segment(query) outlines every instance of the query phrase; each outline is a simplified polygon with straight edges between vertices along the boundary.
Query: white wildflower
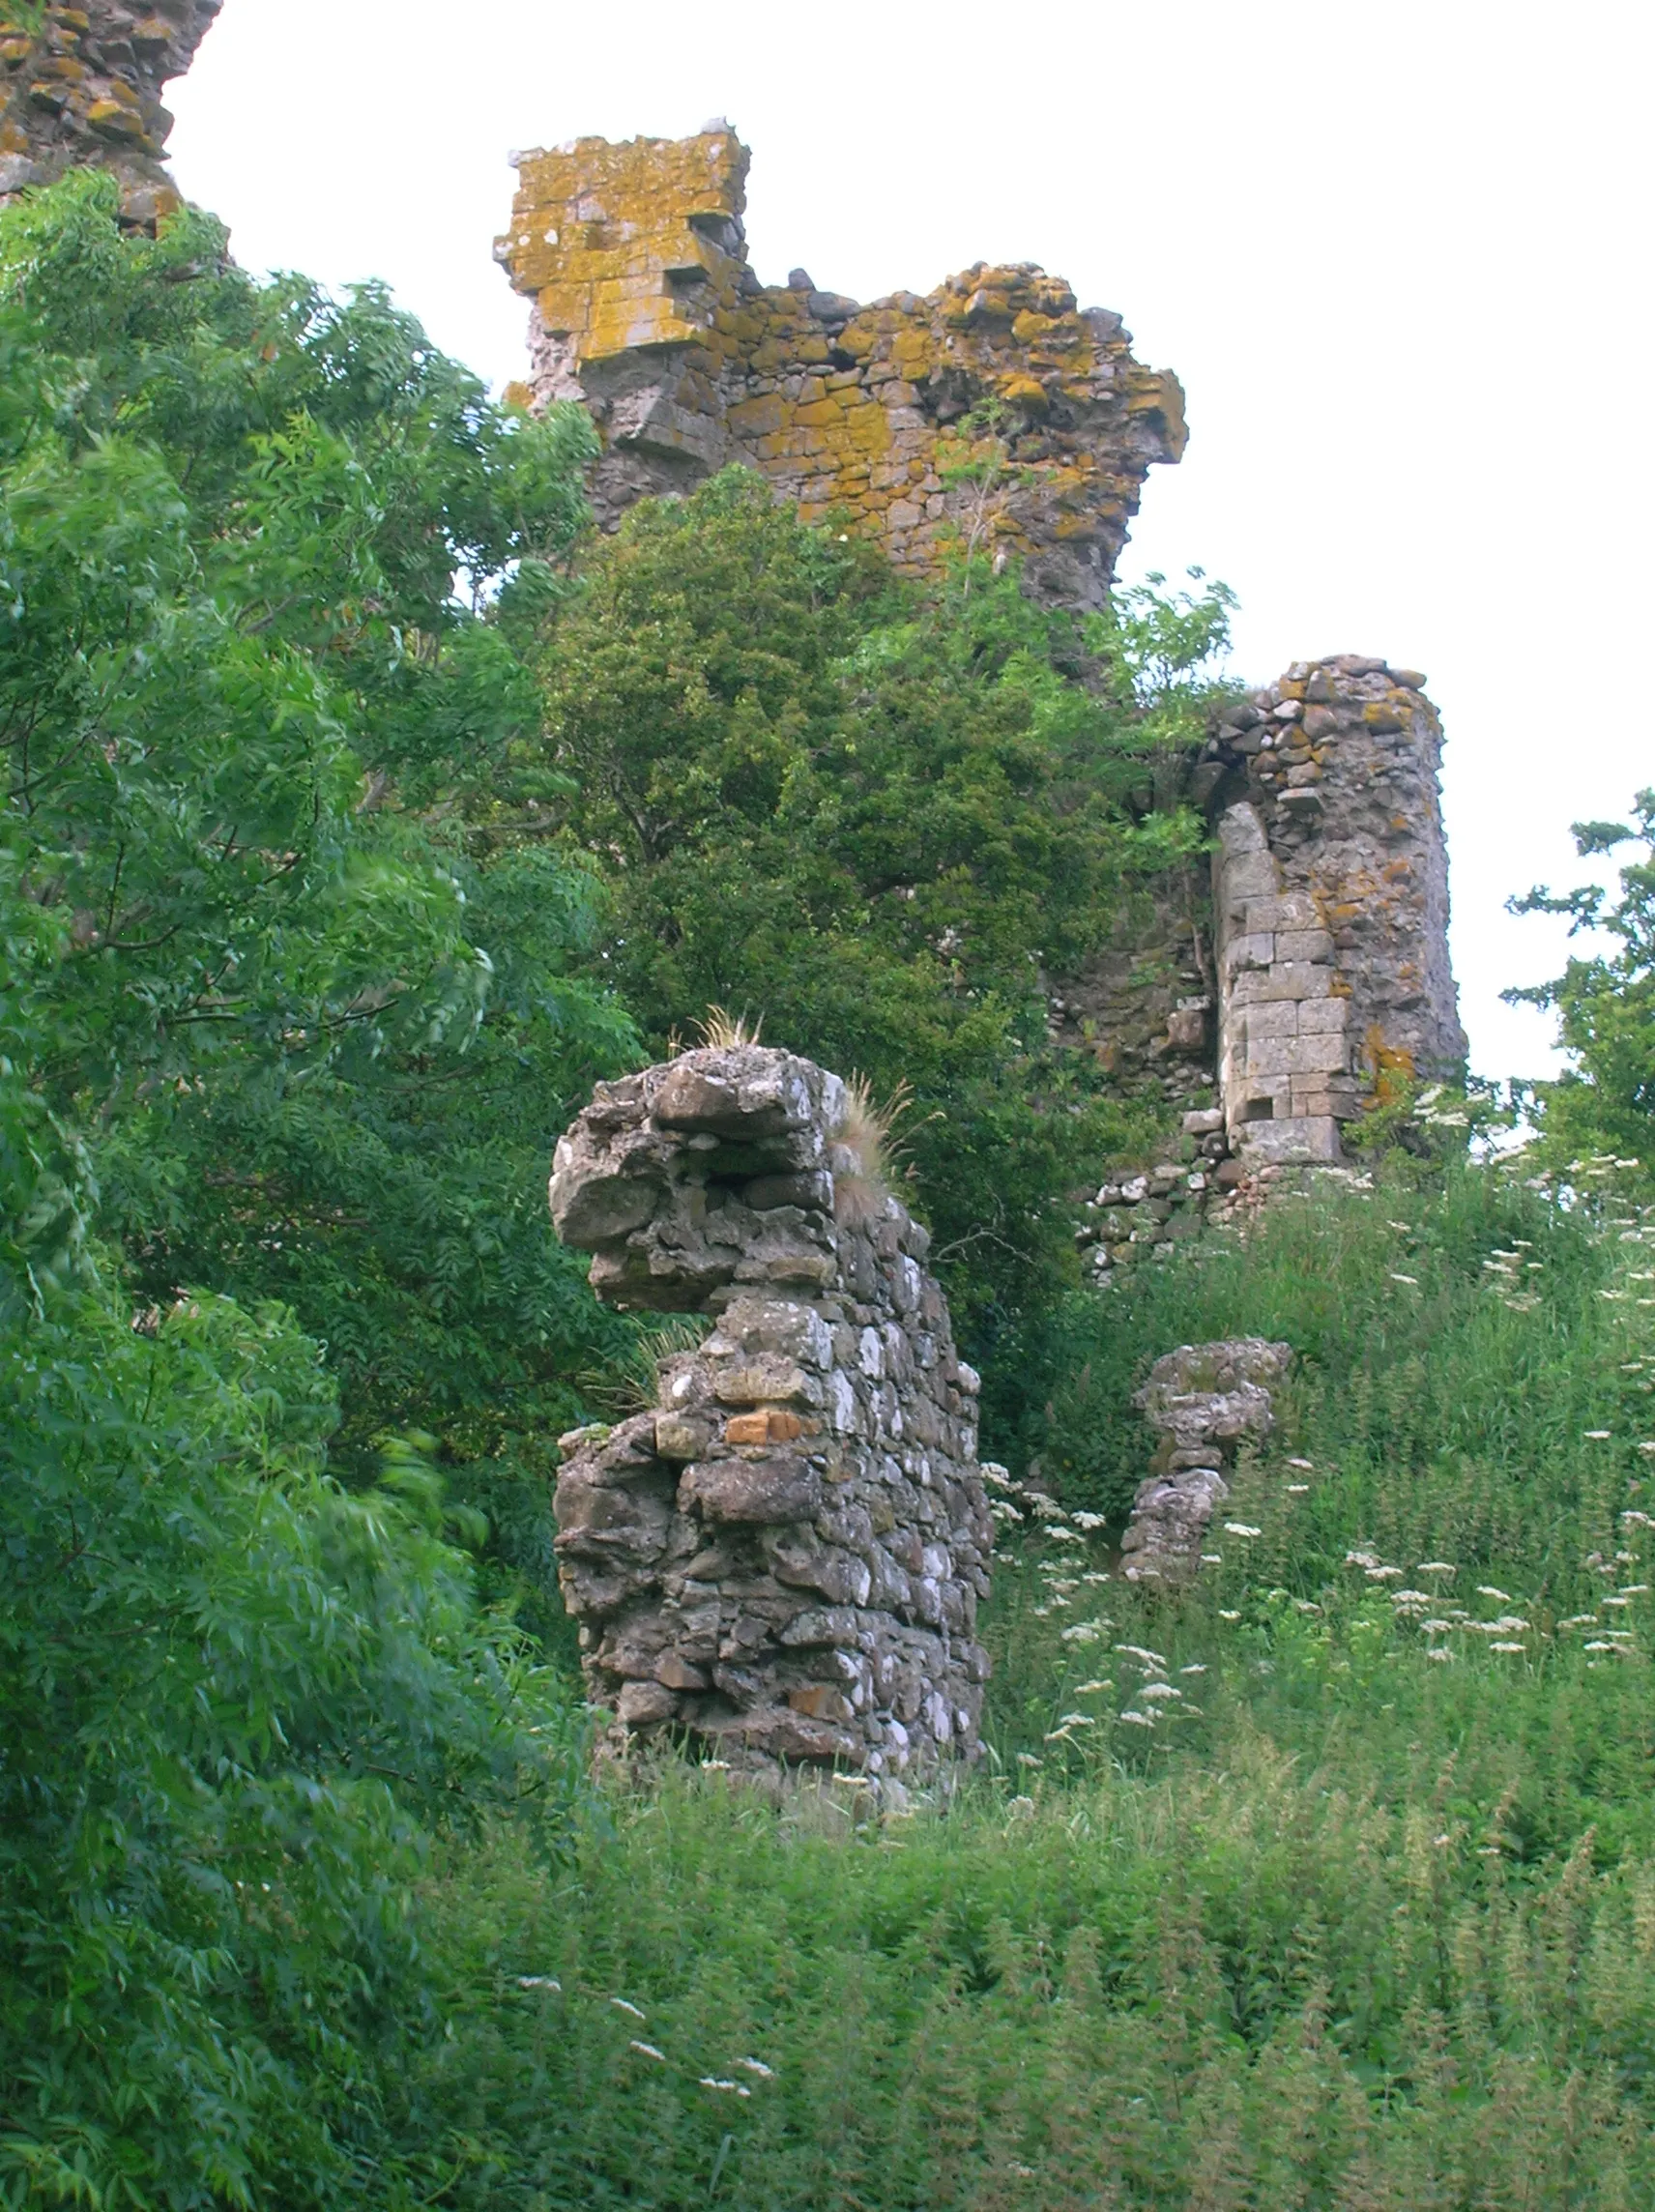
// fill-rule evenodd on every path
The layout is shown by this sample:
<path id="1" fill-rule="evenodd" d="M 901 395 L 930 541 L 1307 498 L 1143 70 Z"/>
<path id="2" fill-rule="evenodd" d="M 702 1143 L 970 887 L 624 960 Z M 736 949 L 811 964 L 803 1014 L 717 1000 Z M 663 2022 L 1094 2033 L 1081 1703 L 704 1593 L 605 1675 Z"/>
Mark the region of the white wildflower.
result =
<path id="1" fill-rule="evenodd" d="M 1501 1641 L 1491 1644 L 1490 1650 L 1504 1653 L 1520 1653 L 1524 1651 L 1526 1646 L 1520 1643 L 1508 1641 Z"/>
<path id="2" fill-rule="evenodd" d="M 1448 1662 L 1452 1660 L 1453 1654 L 1452 1650 L 1445 1646 L 1437 1646 L 1429 1650 L 1426 1655 L 1429 1660 L 1435 1662 Z"/>
<path id="3" fill-rule="evenodd" d="M 643 2011 L 626 2000 L 612 1996 L 609 2001 L 611 2006 L 643 2023 L 647 2017 Z"/>
<path id="4" fill-rule="evenodd" d="M 628 2044 L 629 2049 L 652 2059 L 662 2063 L 666 2062 L 664 2052 L 655 2046 L 637 2039 L 631 2039 Z"/>
<path id="5" fill-rule="evenodd" d="M 1182 1698 L 1182 1692 L 1173 1685 L 1159 1681 L 1146 1683 L 1139 1692 L 1140 1699 L 1149 1702 Z"/>
<path id="6" fill-rule="evenodd" d="M 1417 1563 L 1415 1571 L 1420 1573 L 1440 1574 L 1452 1574 L 1458 1571 L 1457 1566 L 1448 1562 L 1435 1560 Z"/>
<path id="7" fill-rule="evenodd" d="M 1180 1674 L 1187 1676 L 1204 1674 L 1208 1670 L 1205 1663 L 1193 1663 L 1179 1668 Z"/>
<path id="8" fill-rule="evenodd" d="M 1302 1495 L 1307 1493 L 1310 1486 L 1306 1484 L 1292 1484 L 1287 1487 L 1289 1495 Z"/>
<path id="9" fill-rule="evenodd" d="M 1143 1727 L 1152 1728 L 1156 1725 L 1152 1716 L 1136 1710 L 1129 1709 L 1121 1712 L 1118 1717 L 1121 1722 Z"/>
<path id="10" fill-rule="evenodd" d="M 750 2098 L 751 2092 L 749 2088 L 731 2080 L 709 2077 L 700 2077 L 700 2084 L 717 2092 L 734 2094 L 743 2098 Z"/>
<path id="11" fill-rule="evenodd" d="M 1382 1581 L 1395 1579 L 1401 1576 L 1404 1570 L 1394 1565 L 1377 1565 L 1365 1569 L 1366 1579 L 1374 1581 Z"/>
<path id="12" fill-rule="evenodd" d="M 1252 1538 L 1262 1535 L 1263 1531 L 1261 1528 L 1235 1522 L 1227 1522 L 1223 1525 L 1225 1532 L 1245 1538 Z"/>
<path id="13" fill-rule="evenodd" d="M 1295 1457 L 1291 1457 L 1285 1462 L 1288 1466 L 1302 1471 L 1314 1471 L 1314 1463 L 1307 1459 Z"/>
<path id="14" fill-rule="evenodd" d="M 760 2079 L 770 2080 L 775 2078 L 774 2069 L 753 2057 L 748 2056 L 736 2061 L 737 2066 Z"/>
<path id="15" fill-rule="evenodd" d="M 1510 1594 L 1494 1586 L 1477 1586 L 1477 1594 L 1487 1597 L 1496 1602 L 1509 1604 L 1513 1601 Z"/>
<path id="16" fill-rule="evenodd" d="M 1147 1647 L 1125 1644 L 1118 1644 L 1114 1647 L 1117 1651 L 1137 1659 L 1158 1672 L 1165 1673 L 1168 1663 L 1164 1656 Z"/>
<path id="17" fill-rule="evenodd" d="M 1389 1277 L 1392 1281 L 1411 1287 L 1418 1287 L 1418 1279 L 1408 1274 L 1392 1271 Z"/>
<path id="18" fill-rule="evenodd" d="M 1228 1622 L 1236 1622 L 1242 1617 L 1240 1611 L 1219 1609 L 1219 1617 Z"/>
<path id="19" fill-rule="evenodd" d="M 517 1979 L 517 1986 L 525 1991 L 537 1990 L 547 1990 L 561 1994 L 561 1982 L 555 1977 L 547 1975 L 519 1975 Z"/>
<path id="20" fill-rule="evenodd" d="M 1582 1432 L 1585 1441 L 1607 1441 L 1611 1439 L 1612 1431 L 1599 1429 Z"/>

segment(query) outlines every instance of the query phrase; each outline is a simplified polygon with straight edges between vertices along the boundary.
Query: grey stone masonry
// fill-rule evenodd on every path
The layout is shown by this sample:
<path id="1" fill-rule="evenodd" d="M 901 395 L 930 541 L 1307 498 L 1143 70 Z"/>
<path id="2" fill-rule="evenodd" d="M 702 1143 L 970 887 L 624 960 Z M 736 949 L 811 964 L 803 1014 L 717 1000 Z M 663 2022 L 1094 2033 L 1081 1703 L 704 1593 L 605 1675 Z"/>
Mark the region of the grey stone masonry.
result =
<path id="1" fill-rule="evenodd" d="M 1219 1080 L 1231 1144 L 1241 1157 L 1272 1162 L 1338 1162 L 1341 1127 L 1395 1082 L 1451 1073 L 1466 1053 L 1447 950 L 1447 863 L 1437 787 L 1442 731 L 1417 673 L 1348 654 L 1300 664 L 1226 716 L 1211 749 L 1226 769 L 1214 856 L 1214 902 L 1219 998 Z"/>
<path id="2" fill-rule="evenodd" d="M 973 1637 L 977 1603 L 986 1595 L 993 1527 L 975 1456 L 977 1377 L 955 1353 L 944 1294 L 924 1264 L 930 1237 L 881 1181 L 865 1120 L 838 1077 L 784 1051 L 740 1044 L 691 1052 L 598 1090 L 558 1148 L 549 1199 L 563 1240 L 593 1254 L 593 1287 L 617 1305 L 707 1313 L 710 1330 L 699 1349 L 663 1359 L 657 1404 L 616 1426 L 570 1433 L 555 1495 L 561 1581 L 595 1698 L 615 1713 L 621 1737 L 682 1731 L 735 1768 L 776 1776 L 797 1763 L 839 1763 L 863 1772 L 889 1796 L 976 1753 L 987 1657 Z"/>
<path id="3" fill-rule="evenodd" d="M 1275 1426 L 1271 1388 L 1286 1373 L 1293 1357 L 1290 1345 L 1246 1337 L 1183 1347 L 1157 1359 L 1135 1401 L 1160 1438 L 1148 1479 L 1140 1486 L 1122 1544 L 1124 1577 L 1173 1587 L 1187 1582 L 1198 1572 L 1207 1528 L 1217 1504 L 1230 1493 L 1225 1471 L 1242 1440 L 1263 1440 Z"/>

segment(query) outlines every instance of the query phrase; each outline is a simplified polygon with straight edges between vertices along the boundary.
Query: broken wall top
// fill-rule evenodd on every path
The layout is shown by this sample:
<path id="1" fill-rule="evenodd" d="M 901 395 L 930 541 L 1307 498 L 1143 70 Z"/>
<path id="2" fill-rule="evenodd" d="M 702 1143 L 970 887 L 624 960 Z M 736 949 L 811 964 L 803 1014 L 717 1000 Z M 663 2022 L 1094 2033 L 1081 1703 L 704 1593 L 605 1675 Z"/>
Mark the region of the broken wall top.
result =
<path id="1" fill-rule="evenodd" d="M 976 265 L 922 296 L 904 290 L 868 306 L 819 288 L 799 270 L 782 286 L 762 286 L 748 266 L 741 223 L 748 152 L 720 125 L 685 140 L 581 141 L 521 156 L 511 230 L 496 247 L 515 287 L 532 298 L 530 394 L 536 404 L 570 397 L 588 406 L 606 442 L 592 488 L 599 518 L 608 526 L 637 497 L 682 490 L 733 460 L 759 467 L 813 520 L 835 515 L 879 538 L 901 570 L 930 572 L 951 539 L 1024 558 L 1031 590 L 1054 603 L 1101 606 L 1149 466 L 1178 459 L 1186 443 L 1182 391 L 1175 377 L 1136 363 L 1118 314 L 1078 307 L 1072 290 L 1032 264 Z"/>

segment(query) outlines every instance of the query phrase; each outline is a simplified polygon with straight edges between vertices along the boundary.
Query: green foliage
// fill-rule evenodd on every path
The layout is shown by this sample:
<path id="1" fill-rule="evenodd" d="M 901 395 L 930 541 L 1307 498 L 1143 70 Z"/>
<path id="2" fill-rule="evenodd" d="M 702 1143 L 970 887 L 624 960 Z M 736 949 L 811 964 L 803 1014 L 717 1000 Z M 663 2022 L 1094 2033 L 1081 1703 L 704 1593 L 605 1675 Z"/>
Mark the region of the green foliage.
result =
<path id="1" fill-rule="evenodd" d="M 1424 1167 L 1403 1154 L 1377 1183 L 1281 1207 L 1227 1255 L 1181 1250 L 1127 1294 L 1092 1298 L 1094 1354 L 1131 1377 L 1154 1351 L 1221 1326 L 1287 1334 L 1302 1354 L 1276 1437 L 1238 1471 L 1202 1583 L 1172 1599 L 1126 1586 L 1085 1511 L 1007 1528 L 990 1614 L 989 1768 L 947 1809 L 880 1821 L 851 1789 L 803 1790 L 777 1812 L 725 1787 L 716 1770 L 665 1770 L 614 1799 L 616 1833 L 581 1856 L 582 1910 L 566 1917 L 509 1846 L 492 1859 L 486 1918 L 466 1904 L 458 2039 L 421 2059 L 417 2103 L 450 2116 L 457 2203 L 923 2207 L 1307 2205 L 1401 2212 L 1634 2205 L 1651 2190 L 1655 1824 L 1648 1789 L 1650 1629 L 1647 1440 L 1655 1323 L 1639 1298 L 1655 1222 L 1614 1204 L 1562 1207 L 1507 1168 Z M 1098 1393 L 1096 1413 L 1118 1420 L 1142 1469 L 1146 1432 Z"/>
<path id="2" fill-rule="evenodd" d="M 165 1307 L 183 1286 L 286 1304 L 328 1350 L 344 1404 L 334 1467 L 372 1480 L 378 1433 L 417 1420 L 493 1517 L 495 1567 L 546 1623 L 551 1590 L 544 1440 L 581 1414 L 571 1374 L 624 1340 L 551 1234 L 542 1184 L 552 1142 L 594 1075 L 630 1062 L 636 1036 L 608 991 L 574 973 L 597 935 L 600 890 L 591 873 L 537 842 L 479 854 L 432 800 L 434 771 L 482 778 L 537 715 L 537 690 L 508 634 L 573 540 L 591 428 L 574 409 L 538 423 L 504 415 L 373 286 L 338 306 L 294 278 L 260 287 L 227 265 L 217 227 L 187 216 L 155 242 L 118 232 L 109 179 L 81 174 L 8 216 L 0 238 L 1 469 L 0 730 L 11 771 L 5 836 L 16 891 L 66 924 L 67 943 L 45 980 L 54 1037 L 36 1088 L 96 1153 L 105 1225 L 131 1256 L 136 1295 Z M 453 598 L 455 572 L 479 579 L 482 617 Z"/>
<path id="3" fill-rule="evenodd" d="M 497 1804 L 536 1816 L 546 1841 L 561 1835 L 577 1784 L 579 1745 L 561 1697 L 510 1630 L 477 1609 L 469 1561 L 440 1538 L 437 1501 L 402 1484 L 351 1499 L 323 1471 L 336 1404 L 315 1346 L 281 1310 L 195 1295 L 136 1314 L 87 1235 L 98 1203 L 84 1147 L 26 1076 L 74 1039 L 58 973 L 73 954 L 70 931 L 0 871 L 0 935 L 11 983 L 0 1018 L 0 2202 L 154 2206 L 329 2202 L 375 2134 L 372 2044 L 425 2034 L 431 1999 L 412 1885 L 431 1836 Z"/>
<path id="4" fill-rule="evenodd" d="M 1535 1115 L 1543 1141 L 1536 1159 L 1560 1166 L 1574 1153 L 1625 1155 L 1641 1164 L 1645 1178 L 1655 1175 L 1655 789 L 1638 794 L 1633 824 L 1585 823 L 1573 826 L 1578 848 L 1582 857 L 1609 853 L 1634 840 L 1643 852 L 1620 871 L 1620 895 L 1612 901 L 1600 885 L 1554 896 L 1541 888 L 1511 903 L 1512 912 L 1567 915 L 1572 932 L 1602 931 L 1613 942 L 1611 949 L 1569 961 L 1562 975 L 1544 985 L 1506 993 L 1507 999 L 1555 1008 L 1560 1016 L 1560 1040 L 1577 1064 L 1557 1082 L 1535 1086 Z"/>
<path id="5" fill-rule="evenodd" d="M 711 1004 L 765 1014 L 767 1036 L 870 1078 L 880 1091 L 910 1081 L 912 1163 L 956 1311 L 974 1343 L 988 1342 L 1072 1265 L 1057 1195 L 1150 1127 L 1086 1065 L 1047 1051 L 1041 969 L 1062 974 L 1106 939 L 1142 885 L 1199 850 L 1201 826 L 1176 808 L 1140 817 L 1131 801 L 1167 729 L 1150 724 L 1172 688 L 1224 645 L 1224 594 L 1185 606 L 1171 628 L 1137 604 L 1106 632 L 1032 607 L 1011 574 L 978 577 L 969 597 L 946 579 L 931 600 L 897 589 L 865 545 L 804 528 L 747 472 L 730 471 L 679 505 L 642 505 L 581 564 L 581 590 L 564 602 L 542 637 L 550 748 L 529 748 L 533 803 L 544 805 L 548 769 L 566 778 L 558 816 L 568 843 L 611 875 L 614 922 L 603 962 L 656 1044 Z"/>
<path id="6" fill-rule="evenodd" d="M 558 1354 L 592 1356 L 604 1329 L 531 1200 L 571 1094 L 634 1044 L 612 1002 L 566 972 L 595 925 L 590 880 L 543 854 L 490 866 L 392 800 L 387 761 L 431 721 L 486 748 L 533 692 L 496 626 L 452 601 L 453 571 L 547 563 L 577 522 L 579 438 L 503 418 L 374 291 L 337 308 L 292 282 L 260 289 L 226 266 L 215 226 L 187 217 L 156 243 L 119 234 L 110 181 L 82 175 L 0 218 L 0 730 L 9 774 L 0 843 L 0 2202 L 152 2206 L 337 2203 L 377 2160 L 383 2056 L 437 2029 L 437 1995 L 414 1886 L 433 1837 L 507 1814 L 558 1841 L 578 1787 L 579 1727 L 515 1627 L 478 1602 L 476 1500 L 447 1500 L 429 1437 L 369 1442 L 388 1419 L 471 1415 L 497 1499 L 496 1565 L 549 1583 L 544 1480 L 501 1450 L 514 1415 L 575 1404 Z"/>

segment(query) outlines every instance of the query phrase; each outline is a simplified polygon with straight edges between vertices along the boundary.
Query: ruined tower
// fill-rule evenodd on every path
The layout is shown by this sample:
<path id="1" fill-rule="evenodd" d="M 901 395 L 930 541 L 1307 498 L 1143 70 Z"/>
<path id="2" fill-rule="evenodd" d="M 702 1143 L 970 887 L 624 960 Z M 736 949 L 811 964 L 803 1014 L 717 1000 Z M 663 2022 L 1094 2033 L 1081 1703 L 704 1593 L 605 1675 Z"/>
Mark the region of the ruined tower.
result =
<path id="1" fill-rule="evenodd" d="M 1070 287 L 1031 264 L 972 267 L 922 297 L 907 290 L 862 306 L 794 271 L 786 286 L 763 286 L 748 266 L 742 223 L 749 153 L 721 120 L 685 140 L 587 138 L 520 156 L 511 227 L 495 247 L 515 287 L 531 298 L 532 400 L 576 399 L 587 405 L 605 441 L 591 489 L 606 527 L 638 496 L 683 490 L 733 460 L 759 467 L 811 519 L 835 515 L 877 538 L 900 571 L 925 572 L 947 538 L 1022 556 L 1031 587 L 1053 604 L 1101 606 L 1149 466 L 1177 460 L 1185 444 L 1182 393 L 1175 376 L 1137 364 L 1118 314 L 1078 307 Z"/>

